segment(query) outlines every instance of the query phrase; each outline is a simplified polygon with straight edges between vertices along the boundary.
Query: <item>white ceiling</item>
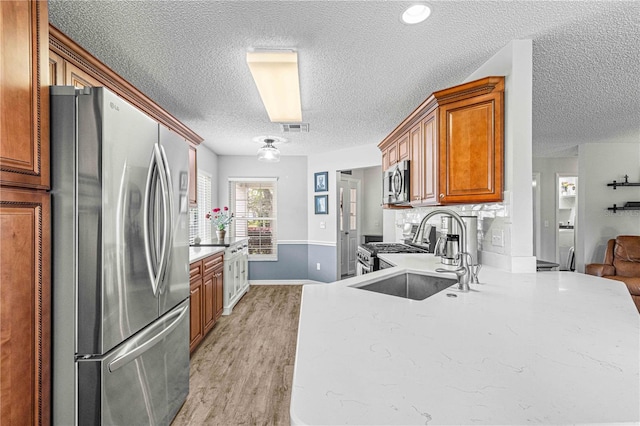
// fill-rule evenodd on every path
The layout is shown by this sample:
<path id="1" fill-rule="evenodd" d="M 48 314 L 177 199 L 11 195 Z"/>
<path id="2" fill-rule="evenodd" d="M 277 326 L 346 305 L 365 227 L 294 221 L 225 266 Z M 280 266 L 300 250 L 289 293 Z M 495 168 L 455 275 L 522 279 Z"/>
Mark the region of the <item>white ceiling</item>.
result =
<path id="1" fill-rule="evenodd" d="M 427 1 L 433 10 L 429 20 L 409 27 L 399 20 L 404 8 L 416 2 L 400 1 L 82 1 L 49 0 L 51 22 L 204 138 L 205 144 L 220 155 L 255 155 L 258 145 L 251 140 L 258 135 L 286 136 L 291 142 L 280 146 L 283 155 L 303 155 L 365 144 L 377 144 L 433 91 L 458 84 L 512 39 L 533 39 L 533 136 L 535 157 L 576 155 L 578 144 L 588 142 L 640 142 L 640 2 L 582 1 Z M 282 134 L 278 125 L 269 121 L 245 61 L 245 52 L 252 48 L 296 48 L 299 54 L 303 120 L 311 124 L 309 134 Z"/>

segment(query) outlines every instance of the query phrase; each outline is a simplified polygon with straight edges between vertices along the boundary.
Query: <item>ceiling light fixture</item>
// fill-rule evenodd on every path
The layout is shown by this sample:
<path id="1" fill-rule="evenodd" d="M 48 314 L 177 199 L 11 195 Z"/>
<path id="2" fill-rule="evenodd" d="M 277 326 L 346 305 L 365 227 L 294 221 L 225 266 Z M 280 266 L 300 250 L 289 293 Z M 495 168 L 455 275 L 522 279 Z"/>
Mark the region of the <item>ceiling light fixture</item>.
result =
<path id="1" fill-rule="evenodd" d="M 424 21 L 430 16 L 431 10 L 428 5 L 418 4 L 410 7 L 402 14 L 402 20 L 407 24 L 416 24 Z"/>
<path id="2" fill-rule="evenodd" d="M 264 144 L 257 152 L 257 156 L 259 161 L 268 162 L 280 162 L 280 151 L 273 145 L 276 143 L 286 143 L 288 140 L 280 137 L 272 136 L 261 136 L 253 138 L 253 141 Z"/>
<path id="3" fill-rule="evenodd" d="M 298 72 L 298 59 L 297 52 L 292 50 L 279 50 L 277 51 L 255 51 L 247 53 L 246 60 L 268 115 L 271 122 L 302 122 L 299 79 Z"/>

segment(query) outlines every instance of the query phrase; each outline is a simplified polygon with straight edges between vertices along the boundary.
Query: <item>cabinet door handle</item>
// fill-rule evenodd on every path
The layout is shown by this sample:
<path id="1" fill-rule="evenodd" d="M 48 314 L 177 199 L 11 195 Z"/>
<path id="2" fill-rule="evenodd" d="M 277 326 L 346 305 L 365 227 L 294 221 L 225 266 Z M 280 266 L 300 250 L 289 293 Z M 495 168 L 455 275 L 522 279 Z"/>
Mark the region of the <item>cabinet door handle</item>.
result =
<path id="1" fill-rule="evenodd" d="M 440 198 L 444 198 L 444 194 L 442 192 L 439 196 Z"/>

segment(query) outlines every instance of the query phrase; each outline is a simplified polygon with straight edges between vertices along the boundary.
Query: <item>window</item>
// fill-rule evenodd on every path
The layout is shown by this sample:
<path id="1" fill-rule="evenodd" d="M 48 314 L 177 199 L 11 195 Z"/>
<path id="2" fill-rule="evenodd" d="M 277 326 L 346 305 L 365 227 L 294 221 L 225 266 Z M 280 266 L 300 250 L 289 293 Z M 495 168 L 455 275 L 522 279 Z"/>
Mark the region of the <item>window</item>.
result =
<path id="1" fill-rule="evenodd" d="M 249 259 L 254 260 L 277 260 L 277 198 L 276 194 L 277 178 L 230 178 L 230 205 L 235 217 L 231 227 L 232 237 L 249 237 Z"/>
<path id="2" fill-rule="evenodd" d="M 212 193 L 211 186 L 211 177 L 205 173 L 201 172 L 198 172 L 197 197 L 198 203 L 197 207 L 190 208 L 189 212 L 190 216 L 189 229 L 189 241 L 191 245 L 196 237 L 200 237 L 201 241 L 209 241 L 212 237 L 212 227 L 210 221 L 206 219 L 206 214 L 212 210 L 212 201 L 211 197 Z"/>

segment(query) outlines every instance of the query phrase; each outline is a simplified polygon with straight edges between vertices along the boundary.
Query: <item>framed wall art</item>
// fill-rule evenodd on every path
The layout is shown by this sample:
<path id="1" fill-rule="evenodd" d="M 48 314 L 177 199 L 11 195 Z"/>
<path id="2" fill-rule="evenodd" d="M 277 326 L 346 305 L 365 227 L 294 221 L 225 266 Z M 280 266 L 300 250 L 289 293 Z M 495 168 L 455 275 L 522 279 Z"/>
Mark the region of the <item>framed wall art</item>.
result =
<path id="1" fill-rule="evenodd" d="M 314 180 L 315 192 L 323 192 L 328 191 L 328 172 L 319 172 L 314 174 Z"/>
<path id="2" fill-rule="evenodd" d="M 318 195 L 316 196 L 315 197 L 315 214 L 328 214 L 328 195 Z"/>

